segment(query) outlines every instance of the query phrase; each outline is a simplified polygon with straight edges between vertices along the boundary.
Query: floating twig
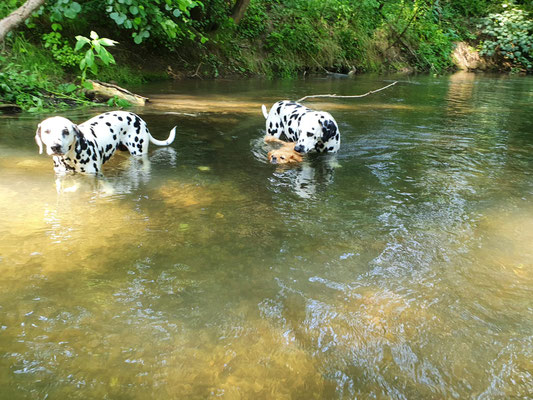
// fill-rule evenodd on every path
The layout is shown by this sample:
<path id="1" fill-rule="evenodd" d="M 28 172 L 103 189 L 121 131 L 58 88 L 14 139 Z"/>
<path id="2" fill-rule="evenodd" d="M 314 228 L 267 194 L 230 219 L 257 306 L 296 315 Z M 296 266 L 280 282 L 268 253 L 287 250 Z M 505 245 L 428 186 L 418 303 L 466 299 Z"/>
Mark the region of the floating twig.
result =
<path id="1" fill-rule="evenodd" d="M 297 102 L 301 102 L 309 98 L 321 98 L 325 97 L 342 98 L 360 98 L 386 89 L 396 84 L 399 81 L 394 81 L 394 82 L 386 86 L 376 90 L 370 91 L 364 94 L 360 95 L 343 95 L 329 94 L 315 95 L 311 95 L 300 98 Z"/>

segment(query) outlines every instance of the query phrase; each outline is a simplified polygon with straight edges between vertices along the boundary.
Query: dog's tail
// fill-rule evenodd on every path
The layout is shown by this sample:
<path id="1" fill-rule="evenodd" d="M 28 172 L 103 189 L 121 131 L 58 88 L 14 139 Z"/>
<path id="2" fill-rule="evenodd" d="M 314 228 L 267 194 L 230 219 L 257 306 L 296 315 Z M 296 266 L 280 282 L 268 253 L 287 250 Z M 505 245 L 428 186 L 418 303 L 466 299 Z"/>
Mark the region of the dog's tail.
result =
<path id="1" fill-rule="evenodd" d="M 262 105 L 262 111 L 265 118 L 266 119 L 268 118 L 268 114 L 267 109 L 265 105 Z"/>
<path id="2" fill-rule="evenodd" d="M 151 134 L 149 134 L 150 142 L 156 145 L 161 146 L 165 146 L 170 144 L 174 141 L 176 132 L 177 125 L 171 131 L 169 137 L 165 140 L 164 141 L 153 138 Z"/>

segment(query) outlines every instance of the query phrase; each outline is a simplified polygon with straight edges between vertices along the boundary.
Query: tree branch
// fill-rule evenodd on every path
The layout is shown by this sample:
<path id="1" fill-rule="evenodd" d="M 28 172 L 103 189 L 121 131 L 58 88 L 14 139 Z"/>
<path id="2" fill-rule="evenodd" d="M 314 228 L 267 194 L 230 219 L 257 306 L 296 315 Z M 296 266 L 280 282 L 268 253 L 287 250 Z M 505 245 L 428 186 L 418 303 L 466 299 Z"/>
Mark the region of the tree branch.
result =
<path id="1" fill-rule="evenodd" d="M 309 98 L 322 98 L 326 97 L 343 98 L 360 98 L 386 89 L 396 84 L 399 81 L 394 81 L 394 82 L 386 86 L 376 90 L 370 91 L 364 94 L 360 95 L 343 95 L 329 94 L 315 95 L 311 95 L 300 98 L 297 102 L 301 102 Z"/>
<path id="2" fill-rule="evenodd" d="M 1 20 L 0 21 L 0 43 L 3 43 L 6 35 L 12 30 L 17 27 L 20 23 L 24 22 L 34 11 L 44 4 L 45 0 L 28 0 L 20 7 L 14 11 L 9 15 Z"/>

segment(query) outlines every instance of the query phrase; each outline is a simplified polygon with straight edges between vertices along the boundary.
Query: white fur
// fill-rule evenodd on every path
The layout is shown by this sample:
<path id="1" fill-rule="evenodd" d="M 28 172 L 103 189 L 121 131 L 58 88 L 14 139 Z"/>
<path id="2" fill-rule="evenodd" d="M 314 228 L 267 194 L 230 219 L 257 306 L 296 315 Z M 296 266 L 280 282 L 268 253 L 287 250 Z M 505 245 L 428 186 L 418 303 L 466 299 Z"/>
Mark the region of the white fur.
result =
<path id="1" fill-rule="evenodd" d="M 297 142 L 294 150 L 302 153 L 306 153 L 314 151 L 321 152 L 329 152 L 334 153 L 338 151 L 340 147 L 340 133 L 336 122 L 332 116 L 326 112 L 315 111 L 295 102 L 286 100 L 277 102 L 273 105 L 269 113 L 264 105 L 262 105 L 262 112 L 266 119 L 266 134 L 278 138 L 282 135 L 290 142 Z"/>
<path id="2" fill-rule="evenodd" d="M 133 156 L 147 157 L 149 142 L 159 146 L 163 146 L 171 144 L 175 138 L 176 126 L 171 131 L 169 136 L 165 141 L 154 139 L 148 130 L 145 121 L 133 113 L 122 111 L 114 111 L 99 115 L 79 125 L 63 117 L 52 117 L 41 122 L 38 126 L 35 139 L 41 154 L 45 145 L 47 154 L 53 156 L 55 173 L 62 173 L 69 171 L 96 174 L 100 172 L 102 166 L 114 153 L 118 149 L 128 150 Z"/>

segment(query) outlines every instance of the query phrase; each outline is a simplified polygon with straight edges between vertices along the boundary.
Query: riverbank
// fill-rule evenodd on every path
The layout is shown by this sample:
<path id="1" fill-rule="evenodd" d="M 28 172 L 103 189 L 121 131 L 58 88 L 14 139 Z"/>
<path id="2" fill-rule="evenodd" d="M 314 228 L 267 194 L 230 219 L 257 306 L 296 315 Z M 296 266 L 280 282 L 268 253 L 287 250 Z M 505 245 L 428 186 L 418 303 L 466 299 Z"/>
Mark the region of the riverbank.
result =
<path id="1" fill-rule="evenodd" d="M 473 69 L 488 69 L 516 73 L 531 73 L 533 24 L 528 17 L 532 7 L 518 2 L 512 6 L 491 0 L 482 0 L 469 4 L 454 1 L 438 4 L 416 1 L 412 3 L 368 1 L 354 3 L 341 0 L 319 1 L 290 0 L 282 3 L 263 0 L 239 1 L 235 3 L 169 1 L 164 9 L 150 2 L 127 0 L 107 1 L 108 6 L 64 0 L 60 8 L 47 3 L 25 24 L 7 37 L 0 59 L 0 95 L 3 103 L 13 103 L 29 111 L 61 107 L 87 101 L 82 89 L 80 62 L 89 77 L 126 86 L 166 79 L 212 79 L 216 78 L 262 76 L 270 78 L 295 78 L 310 74 L 421 73 L 442 74 L 458 68 Z M 96 31 L 100 36 L 118 41 L 116 46 L 108 48 L 117 64 L 110 63 L 107 57 L 99 59 L 97 49 L 78 48 L 75 39 L 79 34 L 89 36 L 90 31 Z M 23 0 L 13 0 L 11 5 L 0 6 L 0 19 Z"/>

